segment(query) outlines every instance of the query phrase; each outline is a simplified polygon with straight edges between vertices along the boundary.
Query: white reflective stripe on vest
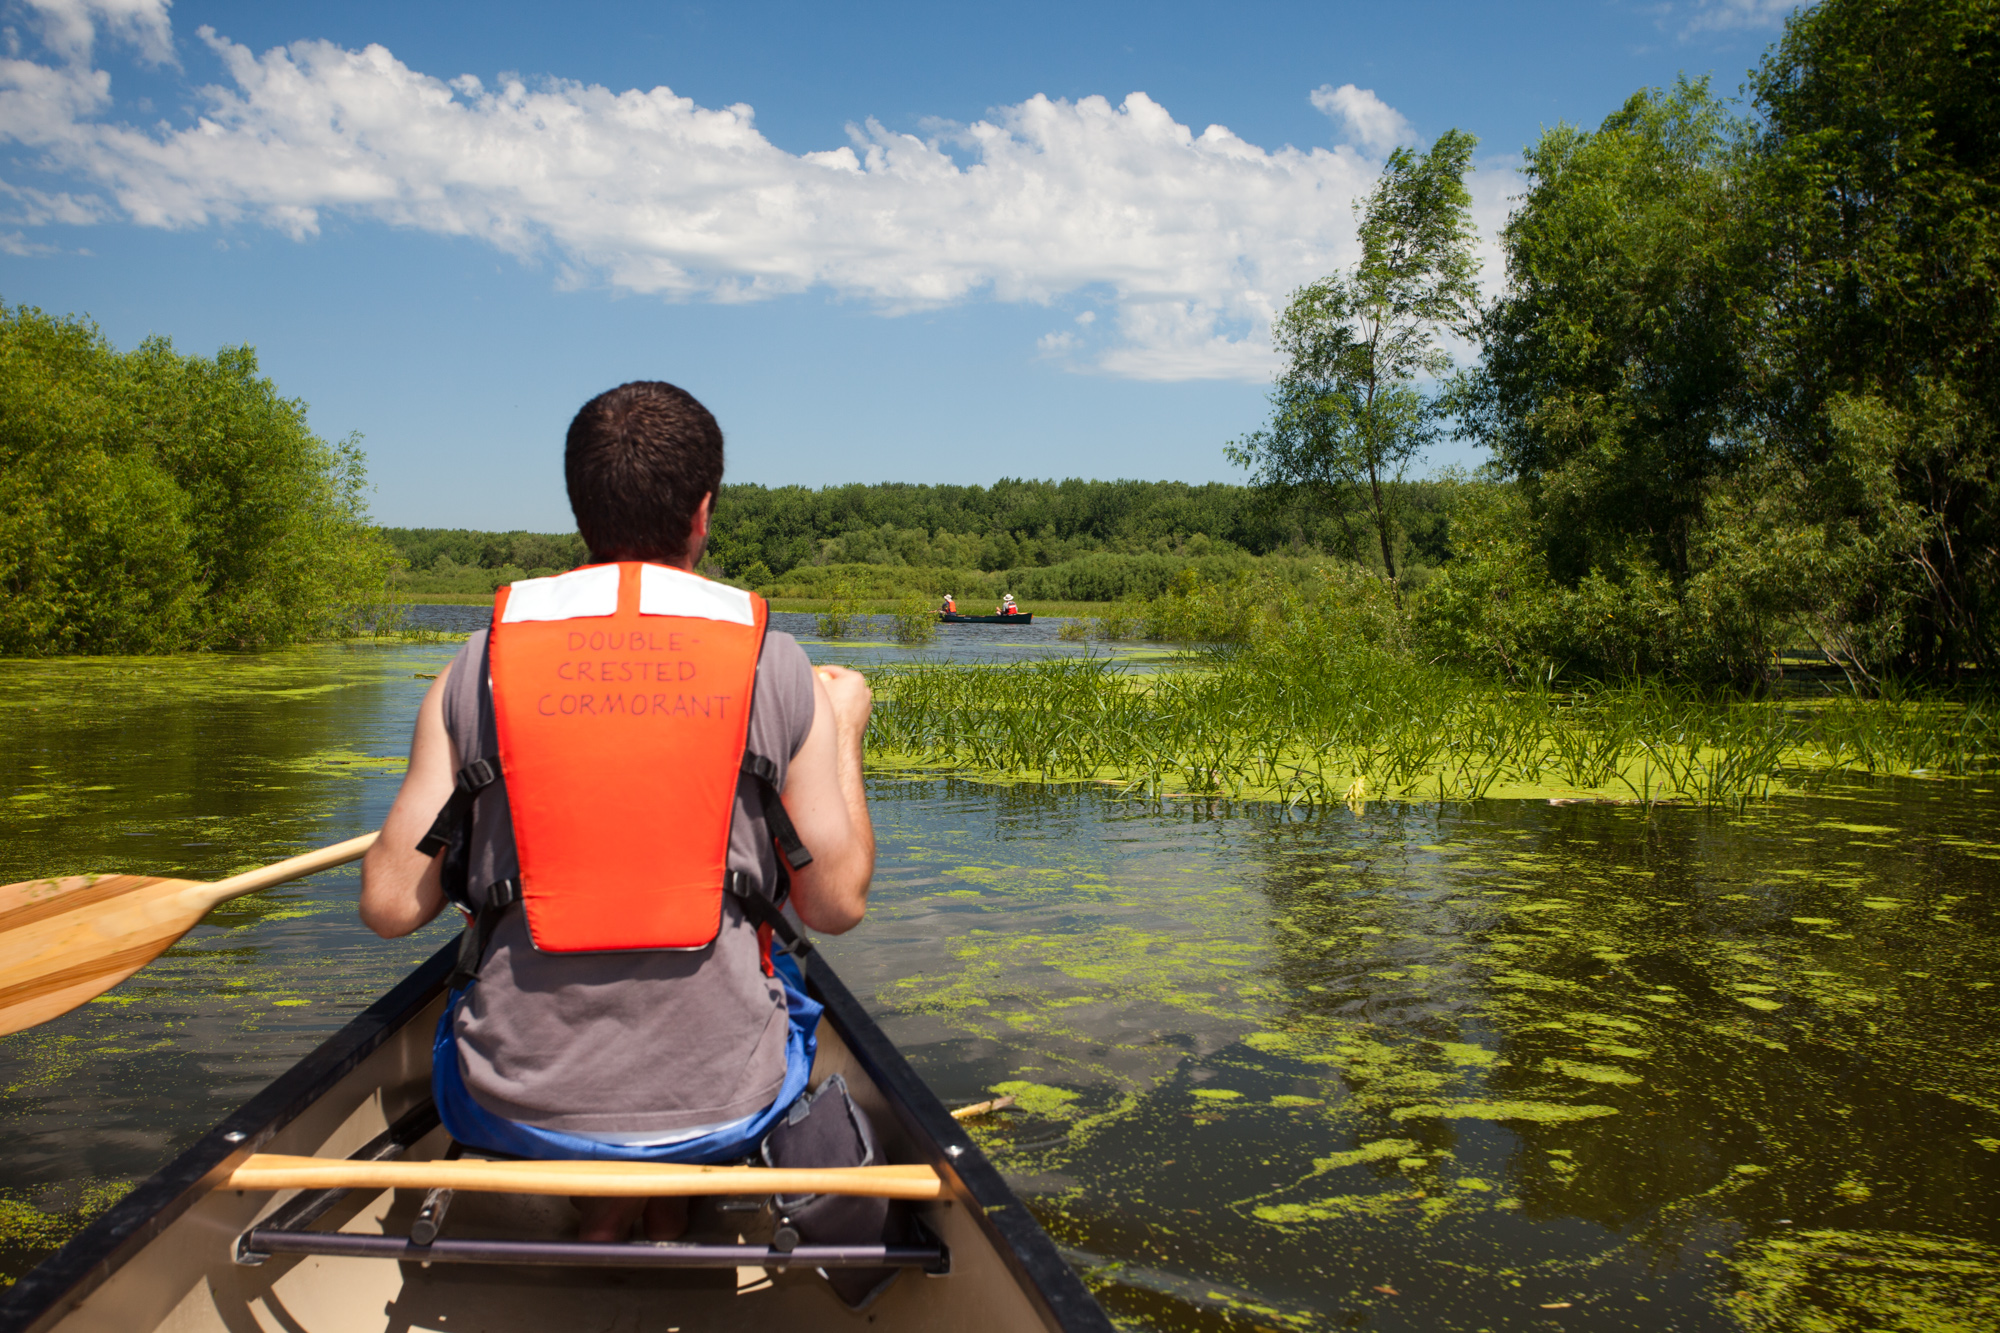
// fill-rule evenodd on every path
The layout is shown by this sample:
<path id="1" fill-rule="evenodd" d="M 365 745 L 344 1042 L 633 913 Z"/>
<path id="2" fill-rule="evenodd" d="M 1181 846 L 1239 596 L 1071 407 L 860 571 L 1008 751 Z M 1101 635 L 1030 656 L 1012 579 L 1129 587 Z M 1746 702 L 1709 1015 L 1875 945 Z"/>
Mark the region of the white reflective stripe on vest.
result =
<path id="1" fill-rule="evenodd" d="M 588 567 L 553 577 L 521 580 L 512 583 L 502 623 L 542 622 L 615 615 L 619 589 L 619 567 L 614 564 Z M 749 593 L 673 568 L 648 564 L 640 567 L 639 614 L 688 617 L 746 625 L 755 623 Z"/>
<path id="2" fill-rule="evenodd" d="M 755 624 L 750 597 L 745 591 L 677 569 L 651 564 L 641 566 L 639 612 L 643 615 L 664 615 L 700 618 L 746 625 Z"/>
<path id="3" fill-rule="evenodd" d="M 616 613 L 619 588 L 619 567 L 613 564 L 584 568 L 554 577 L 520 580 L 511 585 L 502 623 L 564 620 L 573 618 L 610 616 Z"/>

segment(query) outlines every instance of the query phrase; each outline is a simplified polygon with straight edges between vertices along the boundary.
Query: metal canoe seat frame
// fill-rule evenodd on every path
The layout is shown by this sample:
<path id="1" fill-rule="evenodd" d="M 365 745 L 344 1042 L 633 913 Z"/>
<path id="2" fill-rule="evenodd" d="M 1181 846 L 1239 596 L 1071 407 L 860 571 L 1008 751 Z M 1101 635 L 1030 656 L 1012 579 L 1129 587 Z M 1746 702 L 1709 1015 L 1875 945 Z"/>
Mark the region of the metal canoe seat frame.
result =
<path id="1" fill-rule="evenodd" d="M 251 1267 L 283 1254 L 387 1259 L 407 1262 L 497 1264 L 609 1268 L 914 1268 L 936 1277 L 950 1273 L 950 1250 L 917 1219 L 912 1219 L 920 1243 L 899 1245 L 811 1245 L 695 1244 L 676 1242 L 591 1242 L 560 1240 L 454 1239 L 440 1235 L 454 1192 L 448 1189 L 429 1190 L 407 1236 L 314 1231 L 312 1225 L 351 1191 L 347 1187 L 302 1191 L 238 1238 L 233 1259 Z M 398 1157 L 434 1130 L 441 1123 L 434 1103 L 427 1098 L 350 1156 L 349 1160 L 372 1162 Z M 445 1154 L 448 1159 L 461 1156 L 464 1148 L 454 1141 Z"/>

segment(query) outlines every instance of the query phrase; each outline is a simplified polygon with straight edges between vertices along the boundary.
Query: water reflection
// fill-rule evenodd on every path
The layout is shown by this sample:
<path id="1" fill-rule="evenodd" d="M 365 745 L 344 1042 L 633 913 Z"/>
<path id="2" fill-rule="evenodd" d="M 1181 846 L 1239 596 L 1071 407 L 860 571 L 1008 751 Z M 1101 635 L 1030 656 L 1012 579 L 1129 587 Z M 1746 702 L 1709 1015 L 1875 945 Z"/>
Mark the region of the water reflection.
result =
<path id="1" fill-rule="evenodd" d="M 900 829 L 924 829 L 896 852 L 924 893 L 897 896 L 879 933 L 833 946 L 844 972 L 871 978 L 896 1035 L 934 1084 L 970 1100 L 985 1086 L 1012 1086 L 1033 1106 L 982 1133 L 1124 1315 L 1165 1328 L 1348 1324 L 1392 1328 L 1593 1327 L 1782 1327 L 1804 1307 L 1874 1322 L 1889 1290 L 1907 1327 L 1952 1326 L 1970 1300 L 1988 1325 L 2000 1283 L 1994 1203 L 2000 1172 L 1993 969 L 1991 795 L 1908 784 L 1863 787 L 1749 816 L 1549 805 L 1389 806 L 1302 824 L 1244 813 L 1136 812 L 1097 793 L 899 787 Z M 892 954 L 944 939 L 953 963 L 913 973 Z"/>
<path id="2" fill-rule="evenodd" d="M 254 655 L 0 663 L 0 801 L 0 884 L 57 873 L 124 871 L 208 880 L 377 827 L 400 776 L 410 720 L 425 687 L 453 649 L 369 644 Z M 384 945 L 354 917 L 355 872 L 350 868 L 227 903 L 160 960 L 102 998 L 42 1027 L 0 1039 L 0 1273 L 12 1280 L 137 1179 L 142 1179 L 339 1027 L 451 934 L 442 923 L 412 940 Z"/>
<path id="3" fill-rule="evenodd" d="M 1019 1105 L 977 1131 L 1121 1318 L 1143 1328 L 1615 1328 L 1976 1327 L 2000 1325 L 1995 1189 L 2000 1183 L 2000 1066 L 1995 1006 L 1995 793 L 1954 784 L 1863 783 L 1737 817 L 1698 811 L 1516 804 L 1386 805 L 1293 821 L 1263 809 L 1121 802 L 1100 789 L 875 780 L 883 862 L 868 923 L 827 952 L 947 1101 L 1012 1091 Z M 392 795 L 417 698 L 453 648 L 370 645 L 248 657 L 0 665 L 1 867 L 8 881 L 56 871 L 118 869 L 208 877 L 374 827 Z M 451 931 L 384 945 L 354 921 L 351 871 L 276 890 L 225 908 L 153 968 L 78 1013 L 0 1044 L 0 1267 L 14 1275 L 360 1009 Z"/>

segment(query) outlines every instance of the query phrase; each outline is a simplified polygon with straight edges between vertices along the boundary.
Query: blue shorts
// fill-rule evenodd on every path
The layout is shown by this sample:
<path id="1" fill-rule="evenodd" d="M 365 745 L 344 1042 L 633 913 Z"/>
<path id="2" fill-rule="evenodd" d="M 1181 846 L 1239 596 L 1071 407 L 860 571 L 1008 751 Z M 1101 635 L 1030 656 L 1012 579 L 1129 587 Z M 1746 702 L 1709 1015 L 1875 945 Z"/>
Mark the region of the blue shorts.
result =
<path id="1" fill-rule="evenodd" d="M 751 1119 L 696 1138 L 661 1145 L 635 1146 L 611 1144 L 523 1124 L 491 1113 L 475 1101 L 462 1081 L 453 1021 L 465 989 L 453 993 L 436 1030 L 433 1048 L 433 1096 L 443 1124 L 454 1139 L 472 1150 L 482 1149 L 530 1159 L 566 1159 L 721 1164 L 754 1155 L 768 1132 L 806 1088 L 816 1053 L 816 1031 L 823 1006 L 806 995 L 796 960 L 773 951 L 775 970 L 785 989 L 788 1011 L 785 1078 L 773 1103 Z"/>

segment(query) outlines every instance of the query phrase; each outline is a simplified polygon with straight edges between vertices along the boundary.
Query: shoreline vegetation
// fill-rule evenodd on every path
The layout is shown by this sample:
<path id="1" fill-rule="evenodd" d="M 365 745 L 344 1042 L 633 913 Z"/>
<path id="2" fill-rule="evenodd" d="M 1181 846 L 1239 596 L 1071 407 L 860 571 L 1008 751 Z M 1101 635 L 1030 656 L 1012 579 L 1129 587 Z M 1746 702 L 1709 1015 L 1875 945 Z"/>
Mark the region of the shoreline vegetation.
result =
<path id="1" fill-rule="evenodd" d="M 119 353 L 89 321 L 0 306 L 0 654 L 15 656 L 134 653 L 266 647 L 356 633 L 379 614 L 396 554 L 366 514 L 364 462 L 357 438 L 331 444 L 310 433 L 304 403 L 281 397 L 248 347 L 224 348 L 211 358 L 180 354 L 165 338 L 149 338 L 132 351 Z"/>

